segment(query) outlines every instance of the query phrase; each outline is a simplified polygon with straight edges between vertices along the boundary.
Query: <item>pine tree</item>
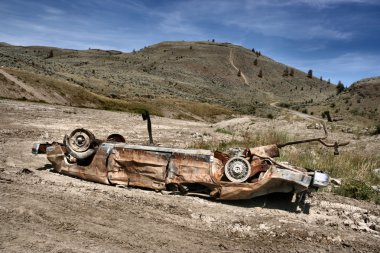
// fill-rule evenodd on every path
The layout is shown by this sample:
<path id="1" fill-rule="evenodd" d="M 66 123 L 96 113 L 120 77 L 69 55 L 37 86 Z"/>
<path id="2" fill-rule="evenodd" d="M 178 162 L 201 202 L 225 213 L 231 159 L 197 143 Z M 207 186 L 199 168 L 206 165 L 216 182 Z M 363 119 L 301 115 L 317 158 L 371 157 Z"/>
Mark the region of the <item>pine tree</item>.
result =
<path id="1" fill-rule="evenodd" d="M 258 64 L 258 60 L 256 58 L 253 63 L 256 67 Z"/>
<path id="2" fill-rule="evenodd" d="M 311 69 L 308 71 L 307 77 L 310 78 L 314 77 L 313 76 L 313 73 Z"/>
<path id="3" fill-rule="evenodd" d="M 291 67 L 289 75 L 293 77 L 294 75 L 294 69 L 292 68 Z"/>
<path id="4" fill-rule="evenodd" d="M 336 87 L 337 91 L 337 94 L 339 94 L 345 90 L 345 88 L 342 82 L 340 81 L 339 81 Z"/>

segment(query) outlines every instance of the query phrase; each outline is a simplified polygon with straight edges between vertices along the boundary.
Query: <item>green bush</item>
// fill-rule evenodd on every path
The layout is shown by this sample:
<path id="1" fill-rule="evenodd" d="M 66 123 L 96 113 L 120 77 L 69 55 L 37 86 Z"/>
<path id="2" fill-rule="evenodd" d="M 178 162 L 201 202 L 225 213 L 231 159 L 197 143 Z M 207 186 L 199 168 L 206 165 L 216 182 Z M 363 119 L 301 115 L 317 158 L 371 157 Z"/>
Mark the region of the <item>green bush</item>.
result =
<path id="1" fill-rule="evenodd" d="M 377 204 L 380 204 L 380 193 L 376 191 L 369 186 L 363 182 L 358 180 L 352 179 L 351 179 L 346 182 L 343 183 L 340 187 L 335 189 L 334 192 L 340 195 L 356 199 L 373 201 Z"/>

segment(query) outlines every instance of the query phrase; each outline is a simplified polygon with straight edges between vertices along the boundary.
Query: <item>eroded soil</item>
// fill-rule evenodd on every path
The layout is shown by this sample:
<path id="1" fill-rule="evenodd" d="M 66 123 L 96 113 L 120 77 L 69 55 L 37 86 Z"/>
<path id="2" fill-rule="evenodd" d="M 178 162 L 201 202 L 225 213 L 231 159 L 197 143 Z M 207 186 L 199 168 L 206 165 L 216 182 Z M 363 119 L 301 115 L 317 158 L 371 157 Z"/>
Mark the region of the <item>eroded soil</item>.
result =
<path id="1" fill-rule="evenodd" d="M 31 103 L 0 100 L 0 251 L 7 252 L 217 252 L 380 252 L 380 207 L 373 204 L 341 197 L 326 193 L 315 193 L 309 200 L 308 206 L 302 211 L 291 205 L 287 195 L 275 195 L 247 201 L 222 202 L 194 197 L 183 196 L 132 188 L 119 188 L 85 181 L 52 172 L 45 157 L 31 155 L 31 149 L 33 142 L 61 141 L 64 135 L 79 127 L 87 128 L 93 131 L 99 139 L 113 133 L 123 134 L 129 143 L 141 144 L 147 141 L 146 124 L 139 115 L 132 114 Z M 250 122 L 256 119 L 244 118 L 214 124 L 182 121 L 164 118 L 152 117 L 155 141 L 161 145 L 180 147 L 185 147 L 198 138 L 223 138 L 214 129 L 228 124 Z M 256 127 L 267 124 L 257 122 Z"/>

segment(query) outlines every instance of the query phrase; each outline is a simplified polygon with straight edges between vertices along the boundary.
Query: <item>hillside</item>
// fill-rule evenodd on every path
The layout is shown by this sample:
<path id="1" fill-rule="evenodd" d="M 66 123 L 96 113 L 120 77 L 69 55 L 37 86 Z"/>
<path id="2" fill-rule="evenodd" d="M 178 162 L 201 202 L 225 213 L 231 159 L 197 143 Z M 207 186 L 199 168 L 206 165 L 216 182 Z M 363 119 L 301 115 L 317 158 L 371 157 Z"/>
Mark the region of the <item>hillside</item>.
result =
<path id="1" fill-rule="evenodd" d="M 211 114 L 229 114 L 233 112 L 253 114 L 265 116 L 268 112 L 275 113 L 275 108 L 268 106 L 273 102 L 292 101 L 297 102 L 312 101 L 321 102 L 335 93 L 335 86 L 329 84 L 316 78 L 307 78 L 305 73 L 294 69 L 294 75 L 283 76 L 286 67 L 290 71 L 291 67 L 277 62 L 265 56 L 247 49 L 227 43 L 195 42 L 163 42 L 143 49 L 137 52 L 125 53 L 119 51 L 91 49 L 85 51 L 33 46 L 27 47 L 11 46 L 3 42 L 0 46 L 0 63 L 10 73 L 41 92 L 44 100 L 29 94 L 24 94 L 18 90 L 13 95 L 5 93 L 1 97 L 7 97 L 31 100 L 40 100 L 52 103 L 102 108 L 111 101 L 117 104 L 116 109 L 124 108 L 128 110 L 153 109 L 155 114 L 180 118 L 205 118 L 204 112 Z M 79 98 L 75 94 L 87 94 Z M 258 77 L 261 69 L 262 77 Z M 0 82 L 4 82 L 0 75 Z M 73 94 L 63 94 L 68 92 Z"/>
<path id="2" fill-rule="evenodd" d="M 372 127 L 375 125 L 380 125 L 380 77 L 374 77 L 372 78 L 367 78 L 356 82 L 342 92 L 335 96 L 331 96 L 324 101 L 310 104 L 304 103 L 295 104 L 289 107 L 293 109 L 297 109 L 308 113 L 312 113 L 321 118 L 322 113 L 328 111 L 334 121 L 338 121 L 344 123 L 355 123 L 364 126 Z"/>

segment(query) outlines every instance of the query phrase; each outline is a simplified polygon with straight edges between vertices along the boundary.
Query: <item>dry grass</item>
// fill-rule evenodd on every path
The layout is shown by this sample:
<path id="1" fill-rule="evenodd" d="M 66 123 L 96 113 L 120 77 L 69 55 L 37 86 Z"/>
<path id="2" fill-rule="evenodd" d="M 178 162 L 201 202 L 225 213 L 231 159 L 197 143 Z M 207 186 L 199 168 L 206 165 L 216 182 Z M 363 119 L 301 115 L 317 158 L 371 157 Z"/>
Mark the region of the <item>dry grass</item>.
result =
<path id="1" fill-rule="evenodd" d="M 192 120 L 199 118 L 211 121 L 221 115 L 229 116 L 234 112 L 219 105 L 213 105 L 208 103 L 204 103 L 191 101 L 185 101 L 177 99 L 149 99 L 145 98 L 127 99 L 115 99 L 94 93 L 85 88 L 66 81 L 59 80 L 48 76 L 40 75 L 29 72 L 13 69 L 7 69 L 8 72 L 24 82 L 45 94 L 50 94 L 50 97 L 59 96 L 56 103 L 69 105 L 79 107 L 86 107 L 109 110 L 125 111 L 139 113 L 146 110 L 154 115 L 163 116 L 163 112 L 164 108 L 172 108 L 175 114 L 180 115 L 180 111 L 187 112 L 181 116 Z"/>

